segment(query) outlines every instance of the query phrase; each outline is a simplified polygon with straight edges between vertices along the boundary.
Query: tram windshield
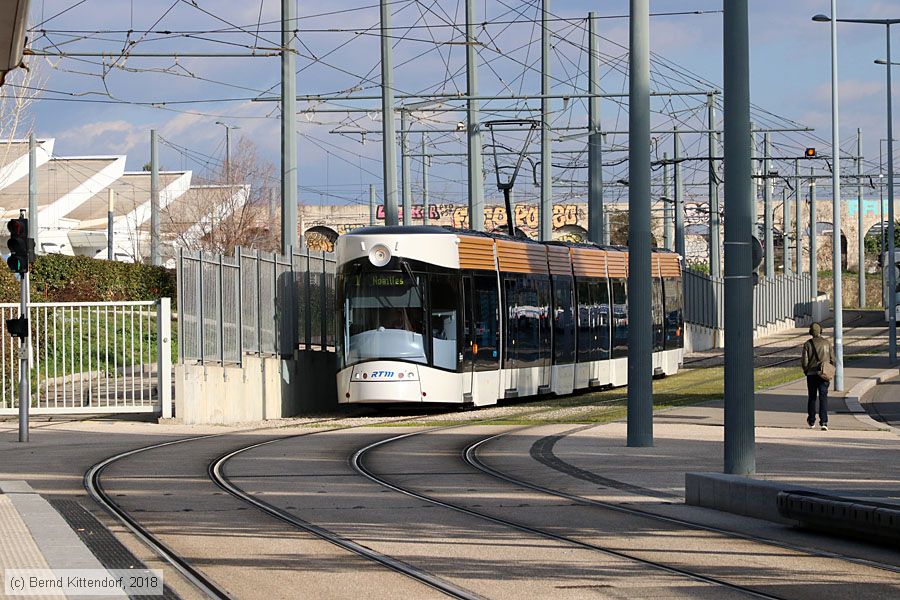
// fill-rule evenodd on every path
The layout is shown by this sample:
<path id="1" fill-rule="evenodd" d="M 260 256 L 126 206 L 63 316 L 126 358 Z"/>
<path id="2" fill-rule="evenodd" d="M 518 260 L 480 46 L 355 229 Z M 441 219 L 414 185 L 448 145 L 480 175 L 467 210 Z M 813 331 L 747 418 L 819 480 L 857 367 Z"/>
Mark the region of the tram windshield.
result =
<path id="1" fill-rule="evenodd" d="M 359 272 L 346 277 L 344 294 L 346 320 L 344 324 L 347 337 L 346 362 L 350 364 L 369 359 L 400 359 L 414 362 L 427 363 L 424 338 L 423 277 L 417 274 L 397 271 Z"/>

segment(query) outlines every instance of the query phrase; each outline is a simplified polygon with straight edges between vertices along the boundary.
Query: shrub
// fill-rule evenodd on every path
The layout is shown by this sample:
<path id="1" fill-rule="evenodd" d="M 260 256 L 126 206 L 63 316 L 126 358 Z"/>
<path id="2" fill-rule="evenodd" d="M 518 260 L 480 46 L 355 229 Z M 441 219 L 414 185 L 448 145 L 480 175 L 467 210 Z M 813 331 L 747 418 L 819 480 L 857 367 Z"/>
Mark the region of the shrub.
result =
<path id="1" fill-rule="evenodd" d="M 150 265 L 101 260 L 85 257 L 54 254 L 39 256 L 31 267 L 31 302 L 119 301 L 154 300 L 160 297 L 175 297 L 176 284 L 174 271 Z M 9 269 L 0 269 L 0 302 L 15 302 L 19 300 L 19 283 Z"/>

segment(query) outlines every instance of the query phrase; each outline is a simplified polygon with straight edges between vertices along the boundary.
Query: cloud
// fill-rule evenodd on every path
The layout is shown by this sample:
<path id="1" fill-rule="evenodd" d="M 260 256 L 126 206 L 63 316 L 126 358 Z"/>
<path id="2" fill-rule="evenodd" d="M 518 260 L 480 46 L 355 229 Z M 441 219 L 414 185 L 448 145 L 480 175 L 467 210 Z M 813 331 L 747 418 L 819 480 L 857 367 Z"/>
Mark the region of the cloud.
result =
<path id="1" fill-rule="evenodd" d="M 66 154 L 74 152 L 86 154 L 124 154 L 144 141 L 146 137 L 146 132 L 143 128 L 123 120 L 91 122 L 63 131 L 56 136 L 63 143 L 56 148 L 65 148 Z"/>
<path id="2" fill-rule="evenodd" d="M 882 82 L 853 79 L 854 80 L 843 80 L 839 82 L 840 103 L 850 103 L 868 99 L 874 97 L 880 97 L 884 95 L 885 86 Z M 812 97 L 817 101 L 827 104 L 831 102 L 831 82 L 817 86 Z"/>

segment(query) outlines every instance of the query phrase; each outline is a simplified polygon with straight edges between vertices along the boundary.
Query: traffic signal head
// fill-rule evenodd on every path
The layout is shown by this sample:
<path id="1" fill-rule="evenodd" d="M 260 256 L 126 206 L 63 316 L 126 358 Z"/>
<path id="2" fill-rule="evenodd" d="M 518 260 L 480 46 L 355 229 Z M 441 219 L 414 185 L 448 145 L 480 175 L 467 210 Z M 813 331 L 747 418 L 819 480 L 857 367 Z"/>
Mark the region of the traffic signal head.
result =
<path id="1" fill-rule="evenodd" d="M 16 337 L 22 339 L 29 337 L 29 321 L 26 317 L 22 316 L 20 317 L 6 320 L 6 325 L 9 332 L 12 337 Z"/>
<path id="2" fill-rule="evenodd" d="M 9 239 L 7 244 L 10 251 L 10 255 L 7 261 L 8 267 L 14 272 L 21 274 L 27 272 L 30 264 L 34 258 L 34 241 L 28 237 L 28 219 L 21 217 L 8 221 L 7 227 L 9 234 Z"/>
<path id="3" fill-rule="evenodd" d="M 806 148 L 804 154 L 805 158 L 814 158 L 817 156 L 815 148 Z"/>

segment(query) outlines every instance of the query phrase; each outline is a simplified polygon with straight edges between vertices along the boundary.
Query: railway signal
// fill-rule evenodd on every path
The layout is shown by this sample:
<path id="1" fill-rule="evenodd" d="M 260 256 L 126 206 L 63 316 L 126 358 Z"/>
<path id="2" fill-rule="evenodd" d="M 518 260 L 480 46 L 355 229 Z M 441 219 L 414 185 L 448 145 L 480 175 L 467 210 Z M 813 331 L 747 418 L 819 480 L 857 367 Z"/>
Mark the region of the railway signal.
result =
<path id="1" fill-rule="evenodd" d="M 7 244 L 11 254 L 7 260 L 7 264 L 10 270 L 21 275 L 28 272 L 30 264 L 34 259 L 34 240 L 28 237 L 28 219 L 21 215 L 20 217 L 10 220 L 7 225 L 9 233 L 9 239 Z"/>

